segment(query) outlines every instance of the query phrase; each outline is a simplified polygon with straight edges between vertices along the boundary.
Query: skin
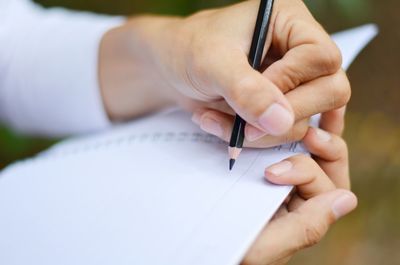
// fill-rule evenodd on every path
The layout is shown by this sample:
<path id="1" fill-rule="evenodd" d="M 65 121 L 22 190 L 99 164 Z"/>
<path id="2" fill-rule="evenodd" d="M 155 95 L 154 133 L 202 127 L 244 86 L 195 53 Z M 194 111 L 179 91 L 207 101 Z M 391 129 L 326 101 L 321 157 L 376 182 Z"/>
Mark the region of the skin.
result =
<path id="1" fill-rule="evenodd" d="M 226 8 L 202 11 L 186 18 L 151 16 L 134 17 L 122 26 L 111 30 L 104 37 L 101 45 L 99 72 L 104 103 L 108 114 L 113 121 L 127 120 L 159 109 L 163 107 L 180 105 L 192 112 L 202 108 L 210 108 L 215 110 L 211 120 L 221 120 L 229 114 L 239 113 L 249 124 L 246 129 L 246 136 L 252 136 L 245 145 L 255 147 L 270 147 L 278 142 L 299 140 L 303 138 L 307 131 L 307 119 L 314 114 L 340 108 L 348 102 L 351 92 L 349 83 L 345 73 L 341 68 L 341 56 L 339 50 L 320 25 L 316 22 L 301 0 L 276 0 L 270 31 L 265 50 L 269 52 L 264 61 L 265 71 L 260 73 L 252 69 L 248 63 L 247 56 L 250 47 L 259 1 L 254 0 L 240 3 Z M 215 127 L 220 125 L 219 132 L 228 130 L 229 124 L 216 122 L 212 131 L 209 127 L 202 128 L 215 135 Z M 271 106 L 275 107 L 269 118 L 264 118 Z"/>
<path id="2" fill-rule="evenodd" d="M 287 201 L 285 206 L 281 207 L 275 217 L 265 228 L 251 248 L 244 259 L 242 264 L 261 265 L 275 265 L 286 264 L 294 254 L 302 249 L 312 246 L 320 241 L 327 232 L 330 226 L 340 218 L 354 210 L 357 205 L 357 197 L 349 191 L 350 187 L 347 145 L 341 136 L 344 126 L 343 109 L 322 114 L 321 129 L 309 128 L 303 141 L 309 151 L 313 154 L 313 158 L 302 155 L 295 156 L 281 162 L 289 161 L 292 165 L 292 169 L 279 175 L 272 172 L 274 165 L 266 169 L 265 176 L 268 181 L 277 184 L 286 184 L 296 186 L 296 191 Z M 320 137 L 321 132 L 325 132 L 330 138 Z"/>
<path id="3" fill-rule="evenodd" d="M 179 105 L 194 113 L 193 120 L 204 130 L 225 140 L 229 139 L 235 112 L 239 114 L 247 121 L 245 146 L 263 148 L 302 139 L 314 157 L 297 156 L 284 162 L 291 165 L 291 170 L 281 175 L 273 174 L 273 168 L 266 169 L 265 175 L 268 180 L 277 184 L 288 184 L 296 186 L 296 191 L 288 200 L 286 205 L 266 227 L 243 260 L 243 264 L 284 264 L 299 250 L 317 243 L 336 220 L 352 211 L 356 207 L 357 199 L 350 191 L 346 143 L 340 138 L 344 125 L 344 108 L 350 97 L 350 86 L 345 73 L 341 68 L 341 56 L 339 50 L 300 0 L 276 0 L 265 50 L 264 70 L 260 73 L 252 69 L 247 60 L 259 4 L 258 0 L 250 0 L 225 8 L 203 11 L 188 17 L 139 16 L 129 19 L 125 24 L 106 33 L 101 42 L 99 58 L 99 79 L 105 108 L 111 120 L 116 121 L 128 120 L 166 107 Z M 322 112 L 321 129 L 327 133 L 309 128 L 309 117 Z"/>
<path id="4" fill-rule="evenodd" d="M 278 164 L 291 164 L 291 169 L 285 172 L 277 174 L 274 169 L 278 165 L 273 165 L 265 170 L 265 176 L 268 181 L 280 185 L 292 185 L 296 187 L 295 192 L 287 199 L 286 204 L 278 212 L 275 217 L 266 227 L 245 257 L 243 264 L 271 265 L 286 264 L 295 253 L 302 249 L 312 246 L 320 241 L 333 223 L 356 208 L 357 204 L 357 197 L 349 191 L 350 185 L 347 144 L 341 137 L 344 127 L 345 107 L 337 110 L 330 111 L 323 114 L 320 123 L 320 129 L 309 127 L 303 142 L 313 156 L 298 155 L 282 161 Z M 204 110 L 194 113 L 193 121 L 200 126 L 206 121 L 207 115 L 214 114 L 214 110 Z"/>

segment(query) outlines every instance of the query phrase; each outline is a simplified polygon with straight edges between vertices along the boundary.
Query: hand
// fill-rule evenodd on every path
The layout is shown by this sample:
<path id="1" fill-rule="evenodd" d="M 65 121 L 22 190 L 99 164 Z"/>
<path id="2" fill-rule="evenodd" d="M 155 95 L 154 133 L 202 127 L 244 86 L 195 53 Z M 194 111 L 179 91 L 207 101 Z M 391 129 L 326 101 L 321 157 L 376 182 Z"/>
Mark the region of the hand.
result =
<path id="1" fill-rule="evenodd" d="M 331 225 L 340 218 L 352 211 L 357 206 L 357 198 L 349 191 L 350 185 L 348 169 L 348 157 L 346 144 L 337 134 L 341 134 L 343 127 L 343 109 L 324 114 L 321 124 L 328 132 L 320 129 L 310 128 L 304 140 L 304 144 L 314 156 L 315 160 L 307 156 L 299 155 L 285 160 L 266 169 L 265 176 L 270 182 L 282 185 L 296 185 L 296 192 L 290 199 L 285 206 L 281 208 L 270 223 L 265 228 L 244 259 L 243 264 L 278 265 L 287 263 L 291 257 L 299 250 L 313 245 L 320 241 Z"/>
<path id="2" fill-rule="evenodd" d="M 122 27 L 112 30 L 105 36 L 101 46 L 100 67 L 100 76 L 105 104 L 110 117 L 116 120 L 127 119 L 162 106 L 177 104 L 183 105 L 193 111 L 199 108 L 212 109 L 202 121 L 203 129 L 226 140 L 230 131 L 234 113 L 240 114 L 249 124 L 246 129 L 247 140 L 245 145 L 256 147 L 274 146 L 277 142 L 298 140 L 304 137 L 308 127 L 307 120 L 311 115 L 338 108 L 346 104 L 350 96 L 350 87 L 345 73 L 340 69 L 341 63 L 340 52 L 328 35 L 314 19 L 301 0 L 276 0 L 265 51 L 269 51 L 264 60 L 264 70 L 261 74 L 250 67 L 247 57 L 250 46 L 260 1 L 252 0 L 221 9 L 207 10 L 185 18 L 178 18 L 150 16 L 133 18 Z"/>

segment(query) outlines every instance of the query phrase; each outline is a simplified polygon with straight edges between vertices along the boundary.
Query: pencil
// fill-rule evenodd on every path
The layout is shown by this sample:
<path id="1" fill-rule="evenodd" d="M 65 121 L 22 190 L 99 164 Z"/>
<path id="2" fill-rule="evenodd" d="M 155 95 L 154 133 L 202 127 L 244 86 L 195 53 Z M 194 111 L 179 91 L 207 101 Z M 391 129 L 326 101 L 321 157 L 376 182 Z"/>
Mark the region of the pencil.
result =
<path id="1" fill-rule="evenodd" d="M 265 44 L 271 19 L 273 8 L 274 0 L 261 0 L 256 23 L 253 37 L 251 47 L 249 54 L 249 63 L 255 70 L 260 71 Z M 228 150 L 230 159 L 229 165 L 231 171 L 242 150 L 245 137 L 245 131 L 246 121 L 242 119 L 239 115 L 236 115 L 234 125 Z"/>

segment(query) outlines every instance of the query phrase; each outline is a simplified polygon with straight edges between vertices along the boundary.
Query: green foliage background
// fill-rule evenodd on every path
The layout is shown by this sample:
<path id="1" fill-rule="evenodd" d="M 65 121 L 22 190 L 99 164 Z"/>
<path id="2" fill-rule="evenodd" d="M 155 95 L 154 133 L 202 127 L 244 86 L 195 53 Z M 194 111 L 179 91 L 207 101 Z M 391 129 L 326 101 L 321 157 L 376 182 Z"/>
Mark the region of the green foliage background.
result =
<path id="1" fill-rule="evenodd" d="M 298 254 L 290 264 L 300 264 L 351 265 L 400 264 L 400 228 L 400 95 L 399 87 L 400 81 L 399 68 L 400 56 L 400 30 L 397 29 L 400 24 L 400 17 L 397 13 L 400 8 L 400 2 L 396 0 L 307 0 L 306 3 L 323 26 L 332 32 L 374 21 L 380 26 L 381 34 L 363 53 L 349 71 L 349 75 L 353 88 L 353 98 L 348 111 L 346 138 L 349 142 L 353 188 L 359 197 L 359 207 L 356 212 L 335 226 L 318 246 Z M 146 12 L 164 14 L 187 15 L 200 9 L 221 6 L 237 2 L 232 0 L 155 0 L 151 1 L 125 0 L 102 1 L 98 0 L 36 0 L 44 6 L 63 6 L 74 9 L 94 11 L 102 13 L 131 15 Z M 15 160 L 30 156 L 51 145 L 53 141 L 33 139 L 17 135 L 4 128 L 0 130 L 0 168 Z"/>

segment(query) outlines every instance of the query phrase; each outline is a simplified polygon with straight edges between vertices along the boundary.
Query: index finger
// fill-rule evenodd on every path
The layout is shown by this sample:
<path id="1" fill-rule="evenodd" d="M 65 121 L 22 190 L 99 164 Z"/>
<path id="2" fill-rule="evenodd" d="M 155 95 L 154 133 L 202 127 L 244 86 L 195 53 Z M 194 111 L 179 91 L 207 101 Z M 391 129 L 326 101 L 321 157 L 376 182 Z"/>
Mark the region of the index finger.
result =
<path id="1" fill-rule="evenodd" d="M 296 186 L 298 194 L 304 199 L 309 199 L 319 195 L 333 190 L 336 188 L 332 181 L 312 158 L 304 155 L 298 155 L 287 159 L 266 169 L 265 174 L 266 178 L 273 183 L 281 185 L 292 185 Z"/>
<path id="2" fill-rule="evenodd" d="M 290 1 L 286 12 L 282 12 L 276 15 L 274 25 L 274 32 L 272 40 L 272 47 L 281 53 L 282 58 L 271 65 L 265 70 L 264 75 L 276 85 L 285 93 L 295 88 L 301 84 L 315 79 L 319 77 L 334 74 L 340 69 L 342 62 L 341 52 L 333 41 L 323 28 L 317 23 L 302 1 Z"/>

